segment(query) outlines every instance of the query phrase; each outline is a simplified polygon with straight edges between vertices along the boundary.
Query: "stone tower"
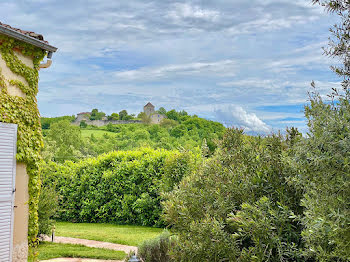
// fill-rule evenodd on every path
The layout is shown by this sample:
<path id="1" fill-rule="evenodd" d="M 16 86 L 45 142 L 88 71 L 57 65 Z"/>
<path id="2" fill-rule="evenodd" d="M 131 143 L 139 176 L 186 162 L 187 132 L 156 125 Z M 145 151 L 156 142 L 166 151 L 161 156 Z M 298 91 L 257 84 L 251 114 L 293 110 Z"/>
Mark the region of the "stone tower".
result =
<path id="1" fill-rule="evenodd" d="M 151 114 L 155 113 L 155 109 L 154 111 L 155 107 L 149 102 L 144 106 L 144 113 L 148 116 L 153 115 Z"/>

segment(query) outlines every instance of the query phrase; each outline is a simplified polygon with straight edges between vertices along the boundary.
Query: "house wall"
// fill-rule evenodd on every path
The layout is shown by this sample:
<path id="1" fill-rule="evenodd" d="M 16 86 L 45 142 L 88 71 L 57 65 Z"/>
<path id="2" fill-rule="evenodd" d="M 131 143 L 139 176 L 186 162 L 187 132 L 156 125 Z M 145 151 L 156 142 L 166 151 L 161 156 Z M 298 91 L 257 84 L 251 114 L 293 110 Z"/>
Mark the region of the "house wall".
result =
<path id="1" fill-rule="evenodd" d="M 22 163 L 17 163 L 16 168 L 16 185 L 15 202 L 14 223 L 13 246 L 13 261 L 19 262 L 23 262 L 27 261 L 28 251 L 28 225 L 29 209 L 28 202 L 29 198 L 28 189 L 28 180 L 29 178 L 26 171 L 26 165 Z M 7 66 L 0 53 L 0 66 L 2 75 L 8 80 L 19 80 L 23 82 L 23 83 L 27 83 L 23 77 L 13 73 Z M 24 97 L 26 96 L 18 87 L 8 84 L 7 90 L 10 95 Z M 33 62 L 31 57 L 27 57 L 23 55 L 17 51 L 14 52 L 20 60 L 26 65 L 32 68 L 34 68 Z"/>
<path id="2" fill-rule="evenodd" d="M 152 114 L 150 117 L 151 119 L 151 123 L 154 124 L 160 124 L 160 123 L 165 117 L 165 116 L 161 114 L 155 113 L 156 114 Z"/>
<path id="3" fill-rule="evenodd" d="M 13 261 L 23 262 L 27 261 L 28 251 L 28 225 L 29 211 L 28 200 L 29 202 L 28 184 L 29 178 L 26 171 L 26 165 L 22 163 L 17 163 L 16 168 L 16 188 L 15 197 L 14 220 L 14 228 L 13 237 L 14 235 L 13 244 Z"/>
<path id="4" fill-rule="evenodd" d="M 80 115 L 77 115 L 77 117 L 75 121 L 75 122 L 79 122 L 80 125 L 80 122 L 84 120 L 84 121 L 88 121 L 89 119 L 89 117 L 84 114 Z"/>

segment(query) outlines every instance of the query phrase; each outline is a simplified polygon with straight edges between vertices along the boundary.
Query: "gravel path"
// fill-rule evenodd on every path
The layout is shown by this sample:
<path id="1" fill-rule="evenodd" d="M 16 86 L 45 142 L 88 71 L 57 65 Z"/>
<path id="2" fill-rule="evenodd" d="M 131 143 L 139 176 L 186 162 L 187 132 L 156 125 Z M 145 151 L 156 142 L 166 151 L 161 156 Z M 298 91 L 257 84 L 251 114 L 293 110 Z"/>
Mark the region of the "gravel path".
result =
<path id="1" fill-rule="evenodd" d="M 127 254 L 129 254 L 131 250 L 132 251 L 137 252 L 137 247 L 111 243 L 107 242 L 98 241 L 92 240 L 81 239 L 68 237 L 64 237 L 56 236 L 53 243 L 77 244 L 80 244 L 85 246 L 99 248 L 103 248 L 110 249 L 118 251 L 123 251 Z M 46 236 L 45 238 L 44 236 L 44 241 L 51 241 L 50 237 Z"/>

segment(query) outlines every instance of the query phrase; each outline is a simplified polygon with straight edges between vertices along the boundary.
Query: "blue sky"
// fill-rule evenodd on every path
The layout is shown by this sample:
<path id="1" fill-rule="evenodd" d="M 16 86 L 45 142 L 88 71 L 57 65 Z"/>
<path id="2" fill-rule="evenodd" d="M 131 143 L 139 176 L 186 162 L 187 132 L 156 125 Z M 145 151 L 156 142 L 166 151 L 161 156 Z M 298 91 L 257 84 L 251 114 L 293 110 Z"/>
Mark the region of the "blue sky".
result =
<path id="1" fill-rule="evenodd" d="M 158 108 L 184 110 L 208 119 L 219 121 L 229 126 L 243 127 L 249 133 L 270 133 L 289 126 L 296 126 L 306 133 L 306 122 L 303 116 L 303 107 L 307 102 L 310 83 L 314 79 L 321 94 L 326 95 L 331 88 L 339 86 L 339 80 L 328 68 L 334 62 L 322 55 L 322 47 L 327 45 L 330 26 L 336 22 L 335 17 L 328 14 L 319 6 L 313 6 L 309 0 L 246 0 L 186 1 L 164 0 L 144 1 L 130 0 L 126 1 L 94 0 L 32 0 L 8 1 L 0 2 L 1 22 L 23 29 L 43 34 L 44 38 L 59 49 L 53 57 L 53 64 L 50 69 L 41 70 L 40 75 L 38 102 L 42 116 L 70 115 L 97 108 L 109 114 L 124 109 L 131 113 L 139 113 L 149 100 Z"/>

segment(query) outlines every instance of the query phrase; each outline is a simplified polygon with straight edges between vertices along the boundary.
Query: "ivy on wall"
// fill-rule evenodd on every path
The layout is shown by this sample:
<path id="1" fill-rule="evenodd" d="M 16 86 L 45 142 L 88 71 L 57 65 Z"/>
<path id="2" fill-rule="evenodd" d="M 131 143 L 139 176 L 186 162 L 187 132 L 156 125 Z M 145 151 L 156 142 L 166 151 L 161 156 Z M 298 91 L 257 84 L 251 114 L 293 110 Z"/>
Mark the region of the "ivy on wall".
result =
<path id="1" fill-rule="evenodd" d="M 38 71 L 40 62 L 46 56 L 46 51 L 29 44 L 21 42 L 0 34 L 0 53 L 8 68 L 14 73 L 24 78 L 25 82 L 17 80 L 7 80 L 0 71 L 0 122 L 13 123 L 18 125 L 17 157 L 17 161 L 25 163 L 27 167 L 27 173 L 29 177 L 28 189 L 29 191 L 29 210 L 28 235 L 29 253 L 33 256 L 35 247 L 37 246 L 38 220 L 37 212 L 40 187 L 40 175 L 39 164 L 41 160 L 40 151 L 43 146 L 43 142 L 41 130 L 40 117 L 36 102 L 36 97 L 38 90 L 38 82 L 39 76 Z M 19 50 L 22 54 L 33 58 L 34 69 L 27 66 L 14 54 L 14 49 Z M 25 95 L 25 97 L 13 96 L 9 94 L 7 89 L 8 85 L 13 85 L 20 89 Z"/>

